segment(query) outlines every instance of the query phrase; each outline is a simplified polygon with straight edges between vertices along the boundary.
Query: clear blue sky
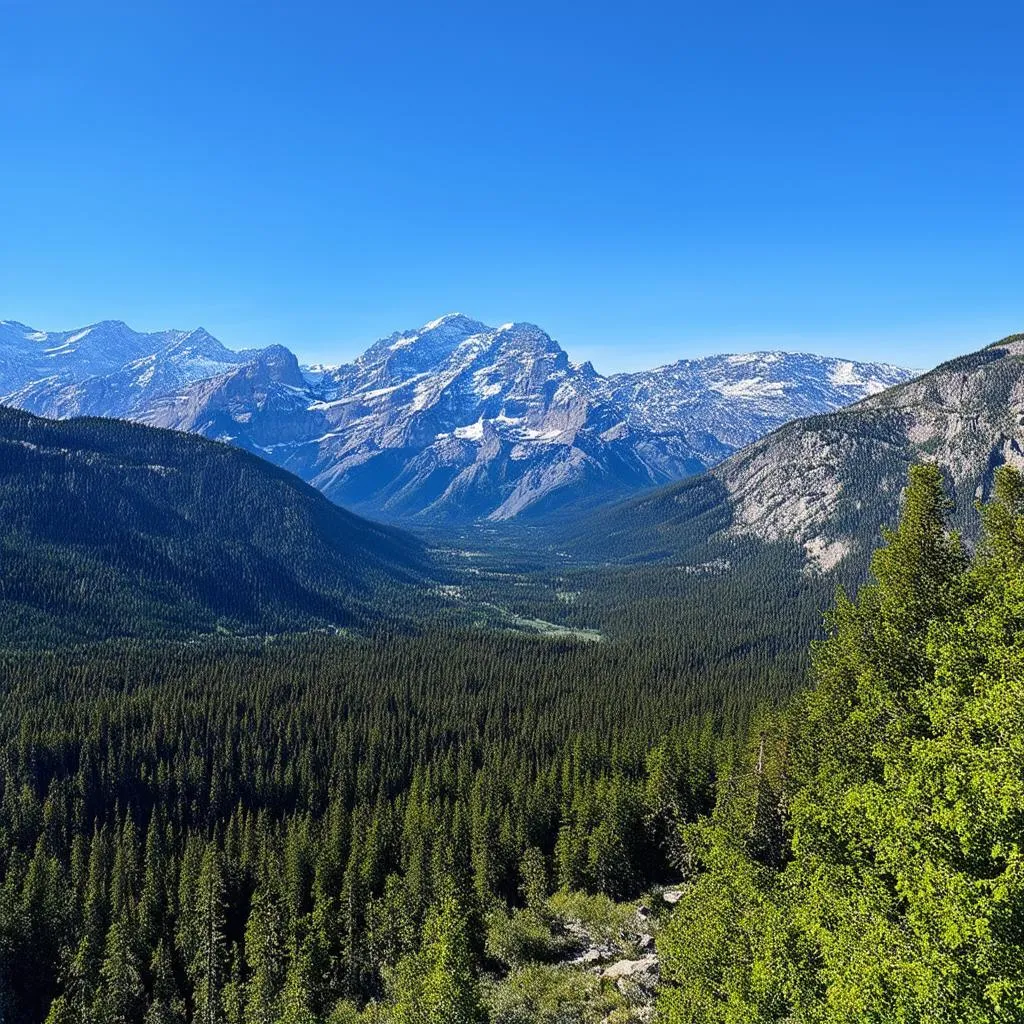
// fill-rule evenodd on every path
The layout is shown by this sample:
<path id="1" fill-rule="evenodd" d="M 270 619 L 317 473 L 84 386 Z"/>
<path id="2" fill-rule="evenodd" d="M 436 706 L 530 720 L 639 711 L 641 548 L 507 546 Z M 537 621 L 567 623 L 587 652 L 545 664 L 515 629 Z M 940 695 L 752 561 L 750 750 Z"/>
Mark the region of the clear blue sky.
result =
<path id="1" fill-rule="evenodd" d="M 771 347 L 832 352 L 923 365 L 1024 327 L 1024 5 L 1016 3 L 466 3 L 58 3 L 0 0 L 0 315 L 54 330 L 112 317 L 144 329 L 201 324 L 235 347 L 281 341 L 311 360 L 348 358 L 376 337 L 457 309 L 491 322 L 531 319 L 601 370 L 641 367 L 703 352 Z"/>

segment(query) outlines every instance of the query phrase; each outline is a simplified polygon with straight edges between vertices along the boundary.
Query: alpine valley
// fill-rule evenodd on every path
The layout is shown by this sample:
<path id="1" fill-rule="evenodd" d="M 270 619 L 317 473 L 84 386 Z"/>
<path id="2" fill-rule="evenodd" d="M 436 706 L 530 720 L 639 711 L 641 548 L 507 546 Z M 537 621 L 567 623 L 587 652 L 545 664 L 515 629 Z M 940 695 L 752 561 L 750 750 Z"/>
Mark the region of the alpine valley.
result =
<path id="1" fill-rule="evenodd" d="M 530 323 L 509 323 L 495 329 L 457 313 L 376 342 L 351 364 L 306 367 L 284 346 L 233 352 L 204 330 L 137 333 L 118 320 L 64 332 L 44 332 L 13 321 L 0 321 L 0 402 L 47 417 L 97 416 L 123 418 L 227 441 L 291 471 L 343 506 L 378 518 L 412 523 L 502 520 L 592 506 L 700 473 L 793 418 L 829 412 L 912 378 L 913 372 L 890 365 L 773 351 L 685 360 L 649 371 L 603 376 L 589 363 L 575 364 L 552 337 Z"/>
<path id="2" fill-rule="evenodd" d="M 925 373 L 782 353 L 717 357 L 605 378 L 529 324 L 490 329 L 456 314 L 379 342 L 349 366 L 304 368 L 286 347 L 232 353 L 203 330 L 140 335 L 115 322 L 54 336 L 3 323 L 0 376 L 8 407 L 0 407 L 0 1017 L 4 1024 L 672 1024 L 1020 1021 L 1024 744 L 1024 338 L 1015 335 Z M 379 524 L 339 504 L 408 524 Z"/>

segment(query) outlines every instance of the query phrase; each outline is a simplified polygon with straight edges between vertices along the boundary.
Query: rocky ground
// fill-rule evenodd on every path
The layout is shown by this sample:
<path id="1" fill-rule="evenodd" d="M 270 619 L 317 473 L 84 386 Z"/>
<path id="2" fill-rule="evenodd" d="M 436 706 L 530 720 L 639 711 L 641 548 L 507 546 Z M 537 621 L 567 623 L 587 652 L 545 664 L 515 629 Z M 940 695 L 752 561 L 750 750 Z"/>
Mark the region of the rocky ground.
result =
<path id="1" fill-rule="evenodd" d="M 487 990 L 493 1024 L 643 1024 L 653 1019 L 659 971 L 656 937 L 660 927 L 680 893 L 670 890 L 650 893 L 642 900 L 624 903 L 578 893 L 560 893 L 551 898 L 542 912 L 525 910 L 491 920 L 488 946 L 492 960 L 508 969 L 494 974 Z"/>

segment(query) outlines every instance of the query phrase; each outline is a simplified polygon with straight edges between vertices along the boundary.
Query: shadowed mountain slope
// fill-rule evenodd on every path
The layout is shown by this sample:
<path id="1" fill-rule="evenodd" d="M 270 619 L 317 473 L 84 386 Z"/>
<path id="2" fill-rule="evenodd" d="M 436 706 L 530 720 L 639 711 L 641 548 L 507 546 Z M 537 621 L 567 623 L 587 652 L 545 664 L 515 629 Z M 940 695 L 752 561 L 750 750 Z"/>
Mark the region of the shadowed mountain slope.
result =
<path id="1" fill-rule="evenodd" d="M 417 538 L 348 513 L 291 474 L 235 448 L 188 435 L 107 419 L 48 420 L 0 407 L 0 643 L 49 642 L 119 636 L 176 635 L 207 631 L 264 632 L 321 627 L 365 628 L 410 616 L 421 595 L 418 584 L 432 568 Z"/>

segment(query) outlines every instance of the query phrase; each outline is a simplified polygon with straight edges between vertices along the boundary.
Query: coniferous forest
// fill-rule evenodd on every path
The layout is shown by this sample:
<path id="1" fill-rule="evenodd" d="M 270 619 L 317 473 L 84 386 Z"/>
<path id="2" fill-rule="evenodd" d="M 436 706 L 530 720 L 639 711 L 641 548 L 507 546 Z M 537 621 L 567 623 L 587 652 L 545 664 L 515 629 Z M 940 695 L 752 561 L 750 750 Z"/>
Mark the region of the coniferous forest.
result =
<path id="1" fill-rule="evenodd" d="M 97 2 L 0 2 L 0 1024 L 1024 1024 L 1024 132 L 1024 4 L 795 3 Z"/>
<path id="2" fill-rule="evenodd" d="M 1001 468 L 993 499 L 979 510 L 983 538 L 971 552 L 947 528 L 948 501 L 936 468 L 914 468 L 899 524 L 881 540 L 867 583 L 837 596 L 805 676 L 799 657 L 787 661 L 788 681 L 741 651 L 701 664 L 668 628 L 591 643 L 451 623 L 368 635 L 113 641 L 0 655 L 0 1018 L 7 1024 L 83 1022 L 246 1024 L 641 1021 L 690 1022 L 1014 1021 L 1024 1019 L 1024 721 L 1024 481 Z M 651 961 L 654 936 L 662 976 L 656 993 L 578 959 L 590 947 L 635 964 Z"/>

